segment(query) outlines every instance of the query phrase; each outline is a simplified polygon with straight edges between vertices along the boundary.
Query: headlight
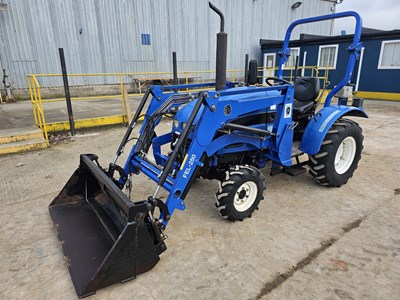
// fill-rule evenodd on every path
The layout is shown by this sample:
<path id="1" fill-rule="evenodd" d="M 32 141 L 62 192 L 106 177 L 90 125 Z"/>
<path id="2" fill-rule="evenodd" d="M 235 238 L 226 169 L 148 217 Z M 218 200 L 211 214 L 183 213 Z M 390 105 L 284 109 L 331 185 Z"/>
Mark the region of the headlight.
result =
<path id="1" fill-rule="evenodd" d="M 173 122 L 173 126 L 174 128 L 178 128 L 179 122 L 178 120 L 174 119 Z"/>
<path id="2" fill-rule="evenodd" d="M 186 125 L 186 122 L 182 122 L 182 129 L 184 129 Z"/>

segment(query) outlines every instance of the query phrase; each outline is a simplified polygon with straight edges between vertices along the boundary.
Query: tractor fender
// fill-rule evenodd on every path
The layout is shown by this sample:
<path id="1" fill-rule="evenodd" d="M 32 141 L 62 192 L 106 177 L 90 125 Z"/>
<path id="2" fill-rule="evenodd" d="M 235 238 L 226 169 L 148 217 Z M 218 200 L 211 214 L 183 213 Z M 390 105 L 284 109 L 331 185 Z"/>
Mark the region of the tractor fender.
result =
<path id="1" fill-rule="evenodd" d="M 334 122 L 343 116 L 355 116 L 368 118 L 368 115 L 364 112 L 362 108 L 345 106 L 340 106 L 336 105 L 326 107 L 317 112 L 310 120 L 305 130 L 301 141 L 300 150 L 310 155 L 316 155 L 320 149 L 322 143 L 328 131 Z"/>

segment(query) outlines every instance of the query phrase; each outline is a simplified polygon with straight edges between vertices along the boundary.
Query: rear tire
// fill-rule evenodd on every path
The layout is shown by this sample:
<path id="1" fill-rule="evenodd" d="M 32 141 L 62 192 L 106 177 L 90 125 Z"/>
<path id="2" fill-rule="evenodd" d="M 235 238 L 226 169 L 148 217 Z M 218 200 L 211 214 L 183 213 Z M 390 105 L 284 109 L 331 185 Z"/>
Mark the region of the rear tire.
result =
<path id="1" fill-rule="evenodd" d="M 223 218 L 226 218 L 230 221 L 243 220 L 244 218 L 251 217 L 251 214 L 257 209 L 260 202 L 263 198 L 263 192 L 266 188 L 264 181 L 266 179 L 261 172 L 256 168 L 251 166 L 243 165 L 239 166 L 237 165 L 229 171 L 226 171 L 226 176 L 224 180 L 220 181 L 219 191 L 215 194 L 216 198 L 216 206 Z"/>
<path id="2" fill-rule="evenodd" d="M 358 163 L 361 158 L 361 154 L 363 147 L 363 139 L 362 130 L 356 122 L 346 119 L 339 119 L 331 126 L 322 143 L 320 151 L 315 155 L 309 155 L 309 163 L 310 173 L 316 181 L 322 185 L 333 187 L 339 187 L 347 182 L 352 177 L 355 170 L 357 169 Z"/>

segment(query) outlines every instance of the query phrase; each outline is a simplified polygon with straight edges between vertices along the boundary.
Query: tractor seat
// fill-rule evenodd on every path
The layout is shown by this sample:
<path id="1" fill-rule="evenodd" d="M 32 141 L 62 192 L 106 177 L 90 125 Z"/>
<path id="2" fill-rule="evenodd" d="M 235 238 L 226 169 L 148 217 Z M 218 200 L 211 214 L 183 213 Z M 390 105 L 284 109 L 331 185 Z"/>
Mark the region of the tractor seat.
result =
<path id="1" fill-rule="evenodd" d="M 295 99 L 293 105 L 293 118 L 298 119 L 309 115 L 313 110 L 315 105 L 315 101 L 320 93 L 319 79 L 315 77 L 301 77 L 296 79 L 295 83 L 294 92 L 294 97 Z"/>
<path id="2" fill-rule="evenodd" d="M 315 104 L 314 101 L 306 102 L 302 102 L 295 100 L 293 104 L 293 117 L 301 118 L 306 116 L 309 115 L 309 114 L 314 107 Z"/>

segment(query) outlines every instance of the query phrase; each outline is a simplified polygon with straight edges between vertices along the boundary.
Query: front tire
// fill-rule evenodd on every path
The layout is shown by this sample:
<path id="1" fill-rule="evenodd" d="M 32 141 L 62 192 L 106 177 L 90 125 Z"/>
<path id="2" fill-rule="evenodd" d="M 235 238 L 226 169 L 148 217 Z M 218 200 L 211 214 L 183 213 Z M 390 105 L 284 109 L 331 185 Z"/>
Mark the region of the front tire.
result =
<path id="1" fill-rule="evenodd" d="M 265 178 L 261 172 L 257 168 L 250 166 L 237 166 L 226 172 L 226 176 L 224 180 L 220 181 L 219 191 L 215 194 L 216 198 L 216 206 L 222 217 L 232 221 L 240 220 L 241 221 L 245 218 L 250 217 L 253 212 L 257 209 L 260 202 L 263 198 L 263 192 L 266 188 L 264 182 Z"/>
<path id="2" fill-rule="evenodd" d="M 339 119 L 333 124 L 323 140 L 320 151 L 315 155 L 309 155 L 309 163 L 310 173 L 316 181 L 322 185 L 326 185 L 332 187 L 339 187 L 347 182 L 352 177 L 355 170 L 357 169 L 363 147 L 363 139 L 362 130 L 356 122 L 346 119 Z"/>

